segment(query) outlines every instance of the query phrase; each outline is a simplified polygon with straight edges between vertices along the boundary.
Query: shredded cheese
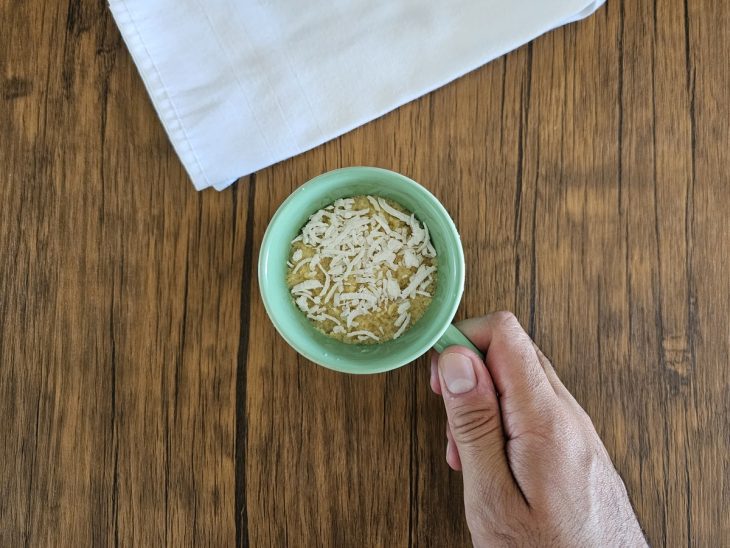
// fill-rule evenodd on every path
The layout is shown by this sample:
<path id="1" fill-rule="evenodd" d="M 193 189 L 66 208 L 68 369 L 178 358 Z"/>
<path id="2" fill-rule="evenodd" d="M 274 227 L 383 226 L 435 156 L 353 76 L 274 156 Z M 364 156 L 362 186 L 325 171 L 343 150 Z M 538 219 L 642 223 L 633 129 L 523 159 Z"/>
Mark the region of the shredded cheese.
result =
<path id="1" fill-rule="evenodd" d="M 436 255 L 428 230 L 412 213 L 404 211 L 396 204 L 378 196 L 361 196 L 339 200 L 313 214 L 293 242 L 288 264 L 290 290 L 297 307 L 325 333 L 341 340 L 362 343 L 380 342 L 400 337 L 423 313 L 430 302 L 436 285 L 437 266 Z"/>

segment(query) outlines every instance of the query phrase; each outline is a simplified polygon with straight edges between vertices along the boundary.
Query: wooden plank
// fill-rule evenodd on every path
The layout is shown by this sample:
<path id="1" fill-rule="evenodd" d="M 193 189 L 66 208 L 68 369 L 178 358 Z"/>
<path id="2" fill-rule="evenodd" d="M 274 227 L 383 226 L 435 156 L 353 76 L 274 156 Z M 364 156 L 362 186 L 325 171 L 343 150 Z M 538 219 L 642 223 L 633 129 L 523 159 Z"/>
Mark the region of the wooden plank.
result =
<path id="1" fill-rule="evenodd" d="M 462 234 L 469 272 L 459 318 L 499 309 L 513 309 L 591 416 L 625 480 L 651 545 L 719 545 L 730 536 L 730 368 L 729 216 L 730 68 L 721 52 L 730 51 L 730 4 L 721 0 L 611 1 L 592 18 L 551 33 L 429 95 L 319 148 L 245 178 L 228 191 L 195 193 L 170 146 L 105 5 L 87 0 L 0 6 L 0 412 L 6 427 L 0 435 L 0 545 L 181 544 L 467 546 L 460 477 L 444 464 L 444 415 L 441 402 L 429 392 L 426 359 L 393 373 L 366 378 L 341 376 L 312 365 L 288 348 L 267 319 L 258 293 L 255 266 L 261 238 L 272 213 L 293 189 L 323 171 L 349 165 L 377 165 L 405 173 L 431 189 L 452 214 Z"/>
<path id="2" fill-rule="evenodd" d="M 234 536 L 234 444 L 236 352 L 239 338 L 239 311 L 248 192 L 245 180 L 236 191 L 196 193 L 189 183 L 156 118 L 105 4 L 94 2 L 72 2 L 18 9 L 5 4 L 0 19 L 4 30 L 2 68 L 2 185 L 2 340 L 1 416 L 12 425 L 9 437 L 3 436 L 0 482 L 4 495 L 0 504 L 0 545 L 184 544 L 195 540 L 224 544 Z"/>
<path id="3" fill-rule="evenodd" d="M 720 544 L 730 538 L 730 515 L 726 510 L 730 505 L 730 372 L 727 362 L 730 351 L 730 283 L 728 275 L 730 271 L 730 199 L 728 193 L 730 174 L 727 168 L 730 158 L 730 127 L 727 122 L 730 117 L 730 66 L 718 52 L 730 51 L 730 37 L 727 31 L 730 20 L 730 6 L 724 2 L 712 0 L 701 4 L 689 2 L 685 5 L 686 42 L 689 69 L 688 78 L 692 140 L 692 178 L 687 190 L 688 213 L 686 219 L 687 261 L 678 268 L 686 268 L 689 285 L 688 303 L 690 368 L 686 386 L 680 386 L 680 394 L 686 394 L 683 412 L 686 417 L 685 450 L 687 457 L 683 472 L 688 506 L 684 509 L 692 544 L 699 546 Z M 670 486 L 676 485 L 674 476 L 669 477 Z M 684 519 L 675 514 L 668 519 Z"/>

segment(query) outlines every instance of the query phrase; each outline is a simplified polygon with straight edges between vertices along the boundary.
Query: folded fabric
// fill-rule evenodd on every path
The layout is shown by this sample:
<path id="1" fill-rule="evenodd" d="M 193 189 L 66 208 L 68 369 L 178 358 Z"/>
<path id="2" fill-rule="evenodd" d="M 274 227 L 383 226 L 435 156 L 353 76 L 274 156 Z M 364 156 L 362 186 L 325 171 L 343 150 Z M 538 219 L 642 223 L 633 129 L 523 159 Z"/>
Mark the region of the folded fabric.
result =
<path id="1" fill-rule="evenodd" d="M 111 10 L 173 145 L 197 189 L 212 187 L 220 190 L 241 177 L 330 140 L 452 80 L 554 28 L 592 14 L 605 0 L 391 0 L 382 2 L 367 0 L 110 0 Z"/>

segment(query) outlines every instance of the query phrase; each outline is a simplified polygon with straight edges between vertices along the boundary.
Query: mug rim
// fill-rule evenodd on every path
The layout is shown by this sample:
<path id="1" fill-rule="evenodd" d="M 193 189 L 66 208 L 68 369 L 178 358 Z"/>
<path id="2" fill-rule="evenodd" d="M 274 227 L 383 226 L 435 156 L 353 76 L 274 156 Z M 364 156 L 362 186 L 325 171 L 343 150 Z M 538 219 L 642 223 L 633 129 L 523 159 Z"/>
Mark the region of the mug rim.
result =
<path id="1" fill-rule="evenodd" d="M 376 374 L 393 370 L 410 363 L 431 349 L 444 334 L 451 324 L 462 298 L 465 280 L 465 262 L 462 242 L 455 224 L 445 207 L 427 188 L 406 176 L 388 169 L 369 166 L 351 166 L 325 172 L 303 183 L 282 202 L 270 220 L 262 240 L 258 263 L 258 274 L 259 289 L 267 316 L 281 337 L 298 353 L 309 361 L 331 370 L 352 374 Z M 265 279 L 267 261 L 274 231 L 286 214 L 302 193 L 309 191 L 318 184 L 322 184 L 345 172 L 355 172 L 359 174 L 375 173 L 395 179 L 420 193 L 428 199 L 446 223 L 457 245 L 454 251 L 457 261 L 457 272 L 454 280 L 456 292 L 454 300 L 447 307 L 444 323 L 428 338 L 398 359 L 372 367 L 353 366 L 349 363 L 344 364 L 329 362 L 311 353 L 290 337 L 273 304 L 267 290 L 268 283 Z"/>

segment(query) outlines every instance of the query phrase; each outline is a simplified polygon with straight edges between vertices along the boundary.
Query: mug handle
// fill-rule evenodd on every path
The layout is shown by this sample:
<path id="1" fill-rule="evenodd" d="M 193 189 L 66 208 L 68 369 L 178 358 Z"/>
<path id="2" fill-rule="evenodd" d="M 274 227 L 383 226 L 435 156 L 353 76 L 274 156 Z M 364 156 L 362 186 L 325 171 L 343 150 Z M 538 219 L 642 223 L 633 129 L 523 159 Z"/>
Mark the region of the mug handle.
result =
<path id="1" fill-rule="evenodd" d="M 447 348 L 456 345 L 468 348 L 477 354 L 481 360 L 484 360 L 485 356 L 461 331 L 452 324 L 450 324 L 444 333 L 434 345 L 434 349 L 440 353 Z"/>

